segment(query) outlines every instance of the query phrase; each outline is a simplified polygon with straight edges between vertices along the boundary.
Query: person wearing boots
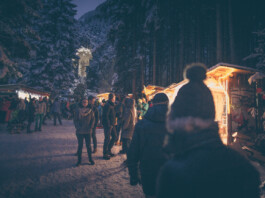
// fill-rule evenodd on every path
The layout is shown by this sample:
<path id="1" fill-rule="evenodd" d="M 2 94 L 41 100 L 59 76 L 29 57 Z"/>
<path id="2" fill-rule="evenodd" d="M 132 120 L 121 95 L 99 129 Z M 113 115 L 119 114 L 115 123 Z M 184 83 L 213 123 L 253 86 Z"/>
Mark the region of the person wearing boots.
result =
<path id="1" fill-rule="evenodd" d="M 61 104 L 58 98 L 56 98 L 52 106 L 52 110 L 54 119 L 54 126 L 56 126 L 56 121 L 58 118 L 59 123 L 61 124 L 59 125 L 62 125 L 61 116 Z"/>
<path id="2" fill-rule="evenodd" d="M 35 122 L 35 131 L 42 131 L 42 125 L 44 116 L 46 112 L 46 104 L 41 97 L 40 97 L 38 102 L 36 103 Z"/>
<path id="3" fill-rule="evenodd" d="M 92 133 L 93 147 L 93 153 L 96 153 L 97 151 L 97 142 L 96 133 L 96 129 L 99 119 L 99 113 L 97 107 L 95 105 L 95 97 L 93 96 L 89 96 L 88 99 L 88 107 L 92 109 L 94 113 L 95 119 L 94 125 L 92 129 Z"/>
<path id="4" fill-rule="evenodd" d="M 76 109 L 76 111 L 74 115 L 74 124 L 76 129 L 76 133 L 78 141 L 78 160 L 76 166 L 78 166 L 81 164 L 82 152 L 83 144 L 83 140 L 85 139 L 88 156 L 90 164 L 93 165 L 95 164 L 92 158 L 91 143 L 91 137 L 92 129 L 94 125 L 94 120 L 95 120 L 93 111 L 92 109 L 88 107 L 88 101 L 86 98 L 82 100 L 82 106 Z"/>
<path id="5" fill-rule="evenodd" d="M 208 87 L 204 84 L 207 69 L 205 65 L 196 63 L 186 67 L 184 75 L 189 82 L 180 89 L 169 111 L 167 121 L 167 125 L 169 133 L 165 140 L 166 145 L 165 150 L 173 154 L 174 157 L 161 168 L 158 180 L 158 185 L 156 197 L 161 198 L 171 198 L 175 197 L 190 198 L 198 197 L 209 198 L 256 198 L 260 197 L 259 192 L 260 179 L 258 171 L 252 166 L 250 162 L 238 153 L 227 146 L 223 145 L 218 132 L 218 124 L 215 120 L 215 107 L 213 97 Z"/>
<path id="6" fill-rule="evenodd" d="M 129 170 L 130 180 L 130 184 L 134 186 L 138 184 L 138 183 L 142 183 L 143 190 L 146 197 L 154 197 L 156 192 L 156 180 L 160 169 L 167 159 L 167 156 L 164 154 L 163 149 L 164 138 L 168 132 L 166 128 L 166 114 L 168 110 L 168 106 L 169 100 L 166 94 L 162 93 L 159 93 L 155 95 L 153 100 L 154 106 L 148 110 L 143 119 L 136 124 L 131 144 L 127 153 L 127 165 Z M 140 166 L 140 173 L 141 177 L 138 176 L 139 168 Z"/>
<path id="7" fill-rule="evenodd" d="M 120 154 L 127 154 L 133 136 L 135 124 L 136 124 L 137 118 L 135 107 L 135 103 L 134 99 L 129 98 L 125 98 L 124 105 L 125 106 L 123 111 L 124 111 L 122 115 L 122 132 L 121 137 L 122 145 L 122 149 L 120 152 Z"/>
<path id="8" fill-rule="evenodd" d="M 104 134 L 105 136 L 103 148 L 103 159 L 107 160 L 111 159 L 109 158 L 115 155 L 111 153 L 111 150 L 114 144 L 117 140 L 116 127 L 115 129 L 116 118 L 115 109 L 114 111 L 115 95 L 112 93 L 109 94 L 109 99 L 105 105 L 104 104 L 102 118 L 102 122 L 104 129 Z"/>

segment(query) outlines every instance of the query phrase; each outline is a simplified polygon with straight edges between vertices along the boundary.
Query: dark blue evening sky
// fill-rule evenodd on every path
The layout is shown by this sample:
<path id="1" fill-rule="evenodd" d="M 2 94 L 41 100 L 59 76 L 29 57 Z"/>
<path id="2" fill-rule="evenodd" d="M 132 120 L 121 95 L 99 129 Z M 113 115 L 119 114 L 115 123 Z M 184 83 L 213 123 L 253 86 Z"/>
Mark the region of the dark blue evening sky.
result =
<path id="1" fill-rule="evenodd" d="M 100 4 L 106 1 L 107 0 L 73 0 L 72 2 L 77 5 L 77 13 L 76 17 L 77 19 L 81 17 L 84 14 L 89 11 L 93 10 Z"/>

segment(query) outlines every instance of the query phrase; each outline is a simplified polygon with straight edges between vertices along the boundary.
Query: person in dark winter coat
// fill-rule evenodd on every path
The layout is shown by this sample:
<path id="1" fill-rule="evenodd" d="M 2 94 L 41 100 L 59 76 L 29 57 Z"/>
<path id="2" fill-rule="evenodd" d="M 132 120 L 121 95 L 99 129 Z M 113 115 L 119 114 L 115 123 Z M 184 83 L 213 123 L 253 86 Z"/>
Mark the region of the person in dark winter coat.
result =
<path id="1" fill-rule="evenodd" d="M 165 93 L 160 93 L 155 95 L 153 102 L 154 102 L 154 106 L 148 110 L 146 114 L 143 119 L 139 121 L 136 125 L 131 144 L 129 150 L 127 154 L 127 163 L 129 171 L 130 179 L 130 184 L 135 185 L 141 182 L 142 184 L 143 190 L 146 196 L 154 196 L 156 191 L 156 182 L 157 176 L 161 166 L 166 162 L 167 158 L 162 149 L 165 136 L 168 133 L 166 127 L 166 114 L 168 110 L 168 98 Z M 138 163 L 140 163 L 140 168 L 141 180 L 138 175 Z"/>
<path id="2" fill-rule="evenodd" d="M 119 96 L 119 98 L 116 105 L 115 106 L 115 110 L 117 121 L 116 129 L 118 141 L 117 139 L 117 145 L 120 145 L 120 132 L 122 128 L 122 119 L 124 108 L 124 96 Z M 117 101 L 117 98 L 116 99 Z"/>
<path id="3" fill-rule="evenodd" d="M 51 119 L 51 109 L 52 105 L 51 100 L 46 97 L 45 96 L 43 100 L 46 104 L 46 114 L 44 116 L 43 120 L 43 124 L 46 125 L 45 121 L 46 121 L 47 118 Z"/>
<path id="4" fill-rule="evenodd" d="M 61 104 L 58 98 L 56 98 L 52 106 L 52 110 L 54 118 L 54 126 L 56 126 L 56 121 L 58 118 L 58 120 L 60 124 L 61 125 L 62 125 L 61 116 Z"/>
<path id="5" fill-rule="evenodd" d="M 26 113 L 28 122 L 27 129 L 27 133 L 31 133 L 32 132 L 31 129 L 31 125 L 34 121 L 35 113 L 35 98 L 32 98 L 28 104 L 26 109 Z"/>
<path id="6" fill-rule="evenodd" d="M 78 157 L 78 161 L 76 165 L 79 166 L 81 163 L 82 152 L 83 144 L 83 140 L 85 139 L 88 156 L 91 165 L 93 165 L 95 164 L 92 158 L 91 143 L 91 135 L 94 124 L 94 120 L 95 120 L 93 111 L 92 109 L 88 107 L 88 101 L 87 99 L 83 99 L 82 102 L 82 107 L 76 109 L 76 112 L 74 116 L 74 124 L 76 129 L 76 133 L 78 141 L 78 154 L 77 152 Z"/>
<path id="7" fill-rule="evenodd" d="M 167 125 L 170 132 L 165 141 L 167 151 L 171 151 L 174 155 L 173 159 L 169 161 L 162 167 L 158 180 L 156 197 L 161 198 L 171 198 L 175 197 L 190 198 L 198 197 L 209 198 L 259 198 L 259 187 L 260 181 L 258 172 L 246 159 L 235 151 L 224 145 L 221 140 L 218 133 L 218 123 L 215 122 L 215 111 L 213 98 L 210 91 L 203 81 L 206 77 L 206 66 L 199 64 L 194 64 L 187 67 L 185 71 L 185 75 L 190 81 L 180 89 L 168 114 Z"/>
<path id="8" fill-rule="evenodd" d="M 115 99 L 115 95 L 111 93 L 109 95 L 109 99 L 105 105 L 104 104 L 102 118 L 102 122 L 104 129 L 104 134 L 105 136 L 103 150 L 103 159 L 107 160 L 111 159 L 109 158 L 115 155 L 111 153 L 111 150 L 114 144 L 117 140 L 116 127 L 115 128 L 116 121 L 116 117 L 114 107 Z"/>
<path id="9" fill-rule="evenodd" d="M 44 116 L 45 116 L 47 107 L 46 104 L 40 96 L 38 103 L 37 101 L 36 105 L 35 120 L 35 131 L 42 131 L 42 124 Z"/>
<path id="10" fill-rule="evenodd" d="M 96 128 L 98 124 L 99 118 L 99 113 L 97 107 L 95 105 L 95 97 L 93 96 L 89 96 L 88 99 L 88 107 L 92 109 L 94 113 L 95 120 L 94 125 L 92 129 L 92 133 L 93 145 L 93 153 L 96 153 L 97 151 L 97 143 L 96 132 Z"/>
<path id="11" fill-rule="evenodd" d="M 134 100 L 130 98 L 125 98 L 125 105 L 124 112 L 122 118 L 122 132 L 121 136 L 122 140 L 122 151 L 119 153 L 125 153 L 127 154 L 131 141 L 133 135 L 134 129 L 136 122 L 137 117 L 136 113 L 135 104 Z"/>

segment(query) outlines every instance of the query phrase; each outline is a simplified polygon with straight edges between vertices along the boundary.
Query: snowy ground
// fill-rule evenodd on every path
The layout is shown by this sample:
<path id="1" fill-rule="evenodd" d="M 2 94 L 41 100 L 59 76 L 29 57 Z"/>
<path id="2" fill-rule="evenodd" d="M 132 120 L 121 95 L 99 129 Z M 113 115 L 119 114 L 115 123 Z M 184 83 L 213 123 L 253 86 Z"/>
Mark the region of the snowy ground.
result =
<path id="1" fill-rule="evenodd" d="M 132 197 L 137 198 L 145 197 L 140 186 L 133 187 L 129 185 L 129 181 L 128 170 L 122 164 L 126 156 L 118 155 L 110 160 L 106 161 L 102 159 L 103 133 L 102 129 L 97 129 L 98 145 L 98 152 L 92 156 L 96 164 L 93 166 L 89 165 L 85 145 L 83 148 L 83 159 L 82 164 L 79 168 L 74 166 L 77 161 L 77 157 L 74 154 L 77 148 L 77 142 L 72 121 L 64 121 L 62 126 L 54 126 L 50 123 L 43 127 L 43 131 L 30 134 L 23 133 L 21 134 L 9 134 L 3 129 L 3 125 L 0 126 L 0 197 L 6 198 L 13 197 L 25 197 L 30 198 L 34 197 L 38 198 L 43 197 L 47 198 L 60 197 L 76 197 L 80 198 L 85 197 L 115 197 L 128 198 Z M 120 148 L 115 146 L 112 151 L 117 154 Z"/>
<path id="2" fill-rule="evenodd" d="M 20 198 L 24 197 L 31 198 L 46 198 L 61 197 L 65 198 L 70 197 L 72 198 L 77 197 L 79 198 L 86 197 L 92 198 L 97 197 L 108 198 L 112 197 L 127 198 L 143 198 L 144 195 L 140 186 L 133 187 L 129 185 L 128 169 L 122 165 L 125 159 L 125 155 L 118 155 L 108 161 L 102 160 L 102 150 L 104 133 L 102 129 L 97 129 L 98 145 L 98 152 L 92 156 L 96 164 L 93 166 L 89 165 L 85 145 L 83 149 L 83 159 L 82 164 L 79 168 L 74 166 L 77 161 L 77 157 L 74 154 L 77 148 L 77 142 L 72 121 L 64 121 L 62 126 L 53 126 L 50 121 L 47 126 L 43 126 L 43 131 L 30 134 L 23 133 L 21 134 L 8 134 L 5 129 L 5 126 L 0 125 L 0 198 Z M 265 167 L 256 162 L 251 162 L 259 171 L 261 175 L 261 182 L 265 183 Z M 115 145 L 112 152 L 117 154 L 121 148 Z M 265 198 L 263 190 L 261 198 Z"/>

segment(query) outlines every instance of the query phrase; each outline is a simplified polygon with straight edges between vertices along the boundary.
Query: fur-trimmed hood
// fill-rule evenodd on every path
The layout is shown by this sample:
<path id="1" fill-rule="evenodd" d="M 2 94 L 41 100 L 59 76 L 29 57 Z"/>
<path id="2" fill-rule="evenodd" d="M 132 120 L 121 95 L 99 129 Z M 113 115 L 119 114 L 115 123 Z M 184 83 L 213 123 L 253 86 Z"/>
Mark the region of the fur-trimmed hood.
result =
<path id="1" fill-rule="evenodd" d="M 184 117 L 180 118 L 177 118 L 173 120 L 167 119 L 167 127 L 169 132 L 165 139 L 164 143 L 164 147 L 166 152 L 176 154 L 174 155 L 182 154 L 188 151 L 204 147 L 214 147 L 223 145 L 220 138 L 219 133 L 218 123 L 212 120 L 205 120 L 200 118 L 188 117 Z"/>
<path id="2" fill-rule="evenodd" d="M 172 133 L 175 131 L 184 131 L 189 133 L 196 132 L 210 128 L 210 127 L 216 123 L 216 122 L 211 119 L 204 119 L 188 116 L 190 117 L 184 117 L 172 119 L 169 118 L 167 121 L 167 127 L 168 131 Z"/>

